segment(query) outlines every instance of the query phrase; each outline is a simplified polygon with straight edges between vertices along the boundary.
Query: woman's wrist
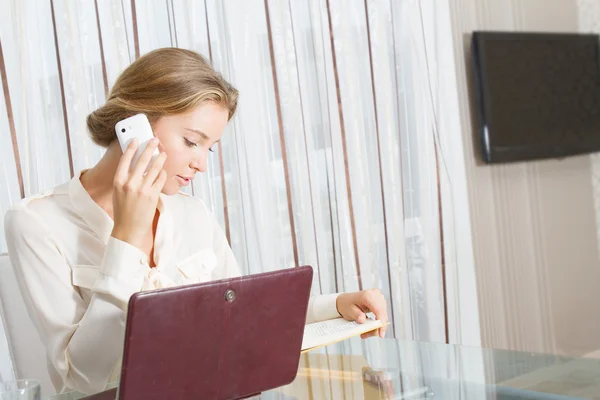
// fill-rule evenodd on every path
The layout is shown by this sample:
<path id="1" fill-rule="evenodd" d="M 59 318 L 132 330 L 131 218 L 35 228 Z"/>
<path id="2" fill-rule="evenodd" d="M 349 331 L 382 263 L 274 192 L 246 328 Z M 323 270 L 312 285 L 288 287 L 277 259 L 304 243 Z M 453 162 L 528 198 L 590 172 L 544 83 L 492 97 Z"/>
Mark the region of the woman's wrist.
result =
<path id="1" fill-rule="evenodd" d="M 117 239 L 130 244 L 131 245 L 142 249 L 143 239 L 140 235 L 125 229 L 115 226 L 111 232 L 111 236 Z"/>

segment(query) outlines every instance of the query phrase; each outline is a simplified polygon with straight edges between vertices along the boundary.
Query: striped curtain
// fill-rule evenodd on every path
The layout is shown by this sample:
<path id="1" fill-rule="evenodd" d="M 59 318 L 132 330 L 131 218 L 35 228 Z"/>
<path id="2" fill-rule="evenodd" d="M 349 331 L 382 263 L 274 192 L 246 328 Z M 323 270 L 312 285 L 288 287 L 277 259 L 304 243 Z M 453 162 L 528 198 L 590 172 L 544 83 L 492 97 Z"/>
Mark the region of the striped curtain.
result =
<path id="1" fill-rule="evenodd" d="M 448 340 L 444 293 L 438 161 L 435 142 L 435 109 L 436 29 L 432 7 L 422 9 L 417 0 L 27 0 L 2 0 L 0 19 L 0 69 L 3 89 L 0 93 L 0 218 L 11 204 L 67 181 L 78 171 L 93 166 L 104 151 L 89 140 L 85 125 L 85 115 L 101 105 L 120 71 L 140 55 L 160 47 L 183 47 L 203 53 L 241 93 L 238 111 L 209 162 L 208 172 L 197 177 L 188 192 L 205 200 L 224 228 L 241 268 L 247 274 L 309 264 L 315 269 L 313 293 L 328 293 L 379 287 L 388 299 L 393 326 L 389 333 L 397 337 L 444 342 Z M 0 252 L 7 250 L 0 232 Z"/>

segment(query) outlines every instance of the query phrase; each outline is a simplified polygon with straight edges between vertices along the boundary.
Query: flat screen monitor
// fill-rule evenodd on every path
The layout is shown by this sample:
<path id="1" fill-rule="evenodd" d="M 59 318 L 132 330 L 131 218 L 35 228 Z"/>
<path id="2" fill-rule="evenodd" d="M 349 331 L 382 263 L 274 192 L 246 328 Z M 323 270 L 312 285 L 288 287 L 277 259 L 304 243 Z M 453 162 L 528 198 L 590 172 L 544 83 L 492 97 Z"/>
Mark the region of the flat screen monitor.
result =
<path id="1" fill-rule="evenodd" d="M 497 163 L 562 157 L 600 151 L 600 35 L 585 34 L 502 32 L 485 32 L 477 31 L 472 34 L 472 59 L 474 66 L 475 103 L 477 108 L 477 132 L 480 136 L 484 162 Z"/>

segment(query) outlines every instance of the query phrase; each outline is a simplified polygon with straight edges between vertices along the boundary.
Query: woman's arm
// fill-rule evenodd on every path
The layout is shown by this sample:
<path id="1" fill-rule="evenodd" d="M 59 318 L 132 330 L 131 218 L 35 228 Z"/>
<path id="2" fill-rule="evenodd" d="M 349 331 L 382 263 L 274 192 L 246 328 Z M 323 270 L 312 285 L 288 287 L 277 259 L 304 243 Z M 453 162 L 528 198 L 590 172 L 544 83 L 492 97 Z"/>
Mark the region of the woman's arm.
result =
<path id="1" fill-rule="evenodd" d="M 44 344 L 50 361 L 61 377 L 65 386 L 87 393 L 97 392 L 104 389 L 121 357 L 125 327 L 126 303 L 131 294 L 140 290 L 147 267 L 144 263 L 146 255 L 138 249 L 111 237 L 106 248 L 102 264 L 100 277 L 96 282 L 89 307 L 82 298 L 78 290 L 72 283 L 72 272 L 61 252 L 58 244 L 39 216 L 25 205 L 19 204 L 5 215 L 5 227 L 10 259 L 29 314 Z"/>
<path id="2" fill-rule="evenodd" d="M 354 320 L 362 324 L 366 319 L 366 313 L 370 311 L 374 313 L 377 319 L 382 320 L 384 327 L 379 330 L 366 334 L 365 337 L 375 335 L 384 337 L 388 320 L 386 302 L 384 297 L 378 289 L 349 293 L 338 293 L 312 296 L 309 301 L 306 324 L 336 318 L 341 316 L 348 320 Z M 214 274 L 214 279 L 221 279 L 241 276 L 240 271 L 226 237 L 214 216 L 200 200 L 196 199 L 202 204 L 202 211 L 208 216 L 213 234 L 213 250 L 217 259 L 217 267 Z"/>

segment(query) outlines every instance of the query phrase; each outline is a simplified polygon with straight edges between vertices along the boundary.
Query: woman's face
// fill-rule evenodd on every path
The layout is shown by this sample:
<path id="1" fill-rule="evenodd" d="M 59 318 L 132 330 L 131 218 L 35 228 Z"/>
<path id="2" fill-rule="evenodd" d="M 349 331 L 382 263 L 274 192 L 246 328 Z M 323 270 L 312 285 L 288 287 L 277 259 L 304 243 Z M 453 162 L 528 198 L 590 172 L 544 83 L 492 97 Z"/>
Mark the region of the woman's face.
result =
<path id="1" fill-rule="evenodd" d="M 227 124 L 229 114 L 227 109 L 221 105 L 211 102 L 206 102 L 191 111 L 181 114 L 159 118 L 153 125 L 154 135 L 160 140 L 159 151 L 167 153 L 167 158 L 163 168 L 167 174 L 167 180 L 161 192 L 168 195 L 176 194 L 182 186 L 189 185 L 197 172 L 206 172 L 208 153 L 220 139 Z"/>

